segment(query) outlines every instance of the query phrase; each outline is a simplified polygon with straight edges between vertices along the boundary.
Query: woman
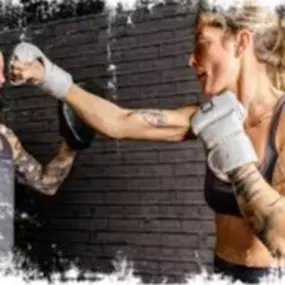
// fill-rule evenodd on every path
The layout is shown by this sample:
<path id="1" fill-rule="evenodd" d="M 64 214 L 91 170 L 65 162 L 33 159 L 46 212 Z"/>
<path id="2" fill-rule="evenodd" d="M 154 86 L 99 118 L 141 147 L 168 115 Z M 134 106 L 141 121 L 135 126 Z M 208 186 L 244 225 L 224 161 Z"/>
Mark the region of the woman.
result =
<path id="1" fill-rule="evenodd" d="M 245 282 L 254 283 L 273 269 L 281 273 L 285 260 L 285 200 L 283 196 L 285 190 L 285 118 L 283 110 L 285 102 L 284 92 L 285 86 L 285 79 L 283 75 L 285 65 L 285 25 L 276 12 L 258 5 L 248 4 L 234 11 L 200 12 L 196 29 L 195 49 L 189 58 L 189 65 L 197 70 L 197 78 L 201 84 L 203 92 L 206 96 L 214 96 L 224 90 L 229 90 L 237 94 L 238 99 L 247 111 L 248 115 L 244 123 L 244 130 L 252 142 L 259 159 L 258 165 L 250 163 L 229 174 L 231 179 L 225 175 L 216 174 L 207 167 L 205 190 L 206 201 L 216 214 L 216 239 L 214 264 L 215 271 Z M 14 81 L 33 81 L 57 98 L 69 103 L 80 116 L 95 129 L 112 138 L 123 139 L 139 139 L 173 141 L 183 141 L 191 129 L 190 120 L 197 111 L 197 106 L 192 105 L 173 110 L 131 110 L 122 108 L 97 96 L 92 95 L 73 83 L 71 76 L 51 63 L 35 46 L 26 44 L 15 47 L 12 65 L 12 76 Z M 28 57 L 33 54 L 32 59 L 40 58 L 43 65 Z"/>

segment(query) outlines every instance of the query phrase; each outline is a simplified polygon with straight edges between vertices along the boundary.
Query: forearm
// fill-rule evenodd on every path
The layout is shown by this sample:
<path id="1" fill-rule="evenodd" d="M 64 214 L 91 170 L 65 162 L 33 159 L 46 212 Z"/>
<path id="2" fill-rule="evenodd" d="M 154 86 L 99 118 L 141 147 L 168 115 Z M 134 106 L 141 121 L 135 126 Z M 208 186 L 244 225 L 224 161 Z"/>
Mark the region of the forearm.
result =
<path id="1" fill-rule="evenodd" d="M 74 84 L 69 91 L 64 97 L 63 100 L 69 104 L 84 121 L 95 129 L 109 137 L 115 138 L 119 138 L 123 135 L 120 132 L 120 122 L 125 114 L 126 112 L 121 108 L 115 104 L 95 94 L 91 94 L 80 87 Z"/>
<path id="2" fill-rule="evenodd" d="M 70 149 L 65 143 L 62 143 L 58 153 L 46 166 L 42 166 L 38 161 L 24 151 L 20 153 L 17 159 L 16 164 L 18 177 L 21 182 L 27 185 L 44 194 L 49 195 L 54 195 L 69 173 L 73 164 L 75 157 L 75 152 Z"/>
<path id="3" fill-rule="evenodd" d="M 197 109 L 197 104 L 195 104 L 174 110 L 151 109 L 124 109 L 109 101 L 88 92 L 78 86 L 74 85 L 64 97 L 64 101 L 68 103 L 84 121 L 95 129 L 109 137 L 119 139 L 161 140 L 164 141 L 181 141 L 187 134 L 191 132 L 190 127 L 190 119 Z"/>
<path id="4" fill-rule="evenodd" d="M 248 164 L 236 170 L 230 175 L 232 180 L 234 190 L 241 211 L 244 217 L 254 232 L 269 250 L 274 257 L 285 257 L 285 198 L 268 184 L 264 179 L 257 168 L 254 164 Z"/>

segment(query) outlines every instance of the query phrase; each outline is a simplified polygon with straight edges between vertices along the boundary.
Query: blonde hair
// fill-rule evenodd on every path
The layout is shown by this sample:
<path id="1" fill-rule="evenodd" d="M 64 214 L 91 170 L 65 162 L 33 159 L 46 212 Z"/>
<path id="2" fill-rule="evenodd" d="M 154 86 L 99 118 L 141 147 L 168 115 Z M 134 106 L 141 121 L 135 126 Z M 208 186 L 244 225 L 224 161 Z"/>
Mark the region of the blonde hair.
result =
<path id="1" fill-rule="evenodd" d="M 199 13 L 198 20 L 198 30 L 200 25 L 209 25 L 223 29 L 225 33 L 225 39 L 234 34 L 241 29 L 246 28 L 250 29 L 254 34 L 255 53 L 258 60 L 266 64 L 267 68 L 268 74 L 274 87 L 281 90 L 285 90 L 285 21 L 280 16 L 277 10 L 254 3 L 251 1 L 233 10 L 225 11 L 204 11 Z"/>

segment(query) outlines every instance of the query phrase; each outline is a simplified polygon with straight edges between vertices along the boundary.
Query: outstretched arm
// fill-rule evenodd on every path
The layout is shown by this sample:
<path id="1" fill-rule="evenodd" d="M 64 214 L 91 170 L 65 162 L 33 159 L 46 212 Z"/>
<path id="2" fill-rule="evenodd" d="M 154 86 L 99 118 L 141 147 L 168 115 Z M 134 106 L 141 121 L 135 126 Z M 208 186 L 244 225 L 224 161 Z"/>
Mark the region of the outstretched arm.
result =
<path id="1" fill-rule="evenodd" d="M 124 139 L 158 140 L 165 141 L 182 141 L 190 131 L 190 118 L 195 113 L 197 106 L 193 105 L 171 110 L 147 109 L 126 109 L 122 108 L 117 105 L 91 93 L 86 91 L 77 85 L 73 85 L 64 98 L 64 99 L 76 112 L 80 117 L 95 129 L 111 138 Z"/>
<path id="2" fill-rule="evenodd" d="M 62 183 L 65 179 L 69 173 L 74 161 L 75 156 L 75 152 L 70 149 L 66 143 L 62 143 L 58 153 L 48 164 L 44 166 L 40 163 L 31 155 L 24 149 L 21 143 L 18 138 L 12 130 L 3 125 L 0 125 L 0 130 L 2 134 L 6 137 L 10 144 L 12 148 L 14 161 L 16 170 L 16 176 L 19 182 L 23 183 L 44 194 L 49 195 L 54 195 L 57 191 Z"/>
<path id="3" fill-rule="evenodd" d="M 10 77 L 14 84 L 22 84 L 28 82 L 37 84 L 49 94 L 65 102 L 74 109 L 79 116 L 94 129 L 104 134 L 109 137 L 119 139 L 135 139 L 148 140 L 171 141 L 178 141 L 183 140 L 186 135 L 191 133 L 190 126 L 190 119 L 197 109 L 196 104 L 173 110 L 156 110 L 152 109 L 132 110 L 123 108 L 99 96 L 85 90 L 74 83 L 70 74 L 54 64 L 34 45 L 26 43 L 21 43 L 15 47 L 10 67 Z"/>

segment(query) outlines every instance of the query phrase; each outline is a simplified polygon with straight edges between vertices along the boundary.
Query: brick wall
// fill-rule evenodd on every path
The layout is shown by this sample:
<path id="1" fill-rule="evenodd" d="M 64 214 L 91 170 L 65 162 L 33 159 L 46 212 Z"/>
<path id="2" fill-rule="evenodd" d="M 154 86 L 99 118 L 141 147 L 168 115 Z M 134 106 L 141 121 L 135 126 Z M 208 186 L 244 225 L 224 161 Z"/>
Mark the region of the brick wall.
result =
<path id="1" fill-rule="evenodd" d="M 174 143 L 130 141 L 118 142 L 98 135 L 91 148 L 79 154 L 71 174 L 55 197 L 46 197 L 19 185 L 17 191 L 17 203 L 19 210 L 28 212 L 33 220 L 18 223 L 18 246 L 25 250 L 48 271 L 54 267 L 63 266 L 60 257 L 76 258 L 82 267 L 97 270 L 110 270 L 112 262 L 118 251 L 125 253 L 134 262 L 137 272 L 146 278 L 159 279 L 164 275 L 176 281 L 186 273 L 197 272 L 203 266 L 211 266 L 213 240 L 213 214 L 206 205 L 203 197 L 204 155 L 200 145 L 196 140 Z M 150 15 L 138 10 L 133 18 L 133 25 L 125 25 L 126 18 L 119 19 L 113 26 L 112 61 L 117 67 L 117 91 L 115 95 L 106 88 L 109 78 L 106 45 L 108 39 L 106 18 L 102 15 L 60 21 L 42 26 L 29 27 L 26 33 L 34 43 L 38 44 L 54 61 L 72 73 L 77 83 L 95 79 L 97 83 L 105 88 L 105 93 L 100 95 L 125 107 L 148 108 L 164 108 L 181 106 L 199 100 L 199 89 L 195 83 L 193 73 L 187 66 L 187 58 L 192 44 L 195 13 L 183 12 L 177 4 L 155 8 Z M 56 113 L 56 101 L 32 87 L 13 87 L 7 91 L 7 106 L 4 119 L 20 137 L 27 150 L 44 163 L 48 161 L 56 152 L 59 142 Z M 18 41 L 21 31 L 12 31 L 4 34 L 0 41 L 7 55 L 11 45 Z"/>

